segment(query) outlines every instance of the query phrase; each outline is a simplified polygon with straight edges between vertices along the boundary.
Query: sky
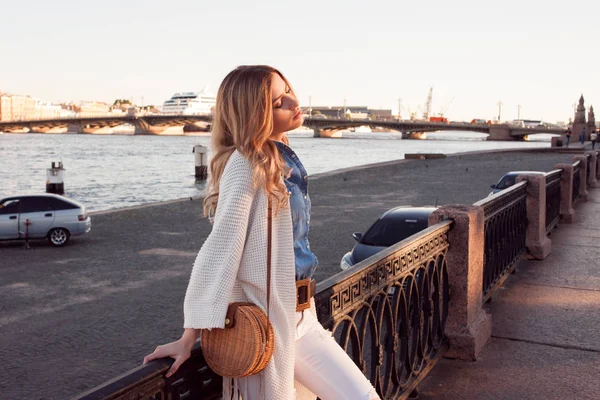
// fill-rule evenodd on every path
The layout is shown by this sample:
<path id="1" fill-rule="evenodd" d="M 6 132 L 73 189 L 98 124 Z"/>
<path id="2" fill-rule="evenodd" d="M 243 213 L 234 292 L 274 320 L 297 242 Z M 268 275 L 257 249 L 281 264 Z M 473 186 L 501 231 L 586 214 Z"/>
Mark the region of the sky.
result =
<path id="1" fill-rule="evenodd" d="M 227 72 L 242 64 L 268 64 L 280 69 L 291 82 L 303 105 L 324 106 L 345 104 L 397 110 L 399 97 L 402 101 L 402 117 L 408 117 L 408 111 L 424 111 L 429 87 L 433 87 L 433 115 L 443 111 L 450 120 L 493 119 L 498 117 L 498 101 L 502 101 L 501 119 L 516 119 L 521 104 L 520 118 L 566 121 L 573 116 L 573 106 L 583 93 L 587 107 L 597 101 L 600 111 L 600 24 L 596 21 L 600 11 L 600 1 L 573 1 L 505 0 L 496 2 L 476 0 L 383 1 L 327 0 L 285 1 L 219 0 L 205 1 L 105 0 L 95 3 L 70 0 L 0 0 L 0 91 L 30 95 L 44 100 L 61 101 L 97 100 L 111 102 L 118 98 L 132 98 L 136 104 L 161 104 L 177 91 L 198 91 L 207 85 L 214 93 Z"/>

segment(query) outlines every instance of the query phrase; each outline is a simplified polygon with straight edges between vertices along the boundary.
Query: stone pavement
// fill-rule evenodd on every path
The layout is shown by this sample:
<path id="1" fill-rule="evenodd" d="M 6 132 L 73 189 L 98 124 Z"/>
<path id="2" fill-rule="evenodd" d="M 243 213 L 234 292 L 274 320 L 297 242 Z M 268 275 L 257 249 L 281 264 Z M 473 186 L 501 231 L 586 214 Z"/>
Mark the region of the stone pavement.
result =
<path id="1" fill-rule="evenodd" d="M 487 306 L 492 315 L 492 337 L 476 362 L 443 359 L 421 384 L 420 400 L 464 399 L 469 400 L 495 400 L 530 399 L 541 400 L 600 399 L 600 189 L 589 189 L 589 202 L 580 201 L 575 205 L 576 216 L 573 224 L 562 224 L 551 234 L 552 254 L 543 261 L 527 260 L 518 265 L 516 274 L 509 277 Z"/>
<path id="2" fill-rule="evenodd" d="M 194 258 L 212 227 L 202 215 L 202 202 L 198 199 L 157 204 L 92 215 L 92 232 L 74 239 L 66 248 L 53 248 L 43 241 L 32 243 L 33 250 L 24 250 L 20 242 L 0 242 L 0 399 L 65 399 L 99 384 L 139 365 L 144 356 L 158 345 L 180 337 L 182 330 L 182 303 Z M 511 169 L 549 171 L 559 162 L 572 162 L 573 155 L 542 152 L 491 152 L 438 159 L 392 162 L 332 172 L 311 178 L 310 191 L 313 204 L 311 223 L 311 247 L 320 259 L 317 280 L 339 272 L 340 258 L 355 245 L 350 233 L 366 230 L 381 213 L 392 207 L 405 204 L 422 205 L 475 202 L 490 193 L 489 186 Z"/>

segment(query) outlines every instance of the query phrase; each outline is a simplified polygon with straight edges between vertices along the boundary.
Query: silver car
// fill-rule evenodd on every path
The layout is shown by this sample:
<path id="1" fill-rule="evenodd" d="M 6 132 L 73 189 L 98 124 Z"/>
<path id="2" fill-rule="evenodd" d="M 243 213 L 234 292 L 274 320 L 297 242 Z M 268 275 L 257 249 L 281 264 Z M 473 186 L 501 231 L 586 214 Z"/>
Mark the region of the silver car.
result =
<path id="1" fill-rule="evenodd" d="M 36 195 L 25 195 L 8 197 L 0 200 L 0 240 L 27 239 L 40 239 L 47 238 L 49 242 L 55 246 L 64 246 L 71 236 L 83 235 L 91 230 L 91 220 L 87 213 L 85 206 L 75 201 L 62 196 L 51 194 L 40 194 Z"/>

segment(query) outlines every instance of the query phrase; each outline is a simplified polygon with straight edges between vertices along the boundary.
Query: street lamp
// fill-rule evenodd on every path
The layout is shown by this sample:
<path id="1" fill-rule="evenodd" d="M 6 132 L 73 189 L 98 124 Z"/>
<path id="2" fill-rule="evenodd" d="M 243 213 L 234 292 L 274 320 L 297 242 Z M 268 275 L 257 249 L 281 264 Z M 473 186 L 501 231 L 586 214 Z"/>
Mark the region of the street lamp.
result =
<path id="1" fill-rule="evenodd" d="M 503 103 L 502 101 L 499 101 L 497 104 L 499 108 L 498 113 L 498 121 L 500 124 L 501 118 L 501 111 Z"/>

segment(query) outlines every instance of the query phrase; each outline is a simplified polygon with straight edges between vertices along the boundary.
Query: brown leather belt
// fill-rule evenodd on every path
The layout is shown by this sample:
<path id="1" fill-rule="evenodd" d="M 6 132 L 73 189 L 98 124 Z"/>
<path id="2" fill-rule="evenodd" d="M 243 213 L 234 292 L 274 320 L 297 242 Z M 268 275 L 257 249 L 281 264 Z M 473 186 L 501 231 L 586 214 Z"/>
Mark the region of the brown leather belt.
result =
<path id="1" fill-rule="evenodd" d="M 296 281 L 297 301 L 296 311 L 302 311 L 306 309 L 310 308 L 310 299 L 315 296 L 316 290 L 316 280 L 308 278 L 306 279 Z"/>

